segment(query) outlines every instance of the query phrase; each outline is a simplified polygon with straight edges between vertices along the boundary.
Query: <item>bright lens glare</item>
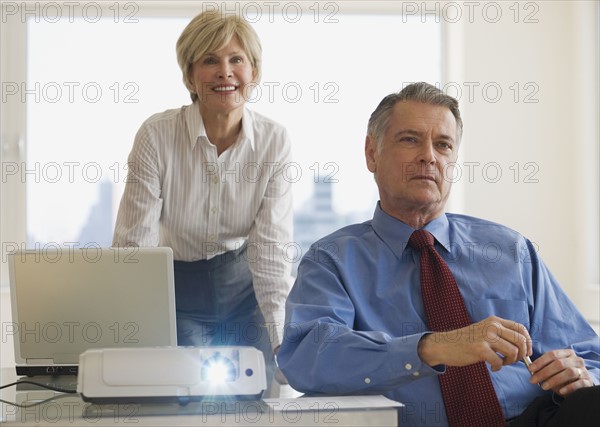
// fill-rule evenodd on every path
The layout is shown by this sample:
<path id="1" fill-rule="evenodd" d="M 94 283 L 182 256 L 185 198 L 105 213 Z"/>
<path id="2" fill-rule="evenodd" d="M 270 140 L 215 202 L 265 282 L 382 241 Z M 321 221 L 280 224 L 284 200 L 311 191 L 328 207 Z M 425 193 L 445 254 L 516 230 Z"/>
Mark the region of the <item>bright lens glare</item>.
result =
<path id="1" fill-rule="evenodd" d="M 237 368 L 235 363 L 228 357 L 225 357 L 218 352 L 204 361 L 201 372 L 202 381 L 206 381 L 212 384 L 221 384 L 225 382 L 230 382 L 235 380 L 237 376 Z"/>
<path id="2" fill-rule="evenodd" d="M 229 371 L 230 369 L 228 365 L 221 360 L 217 360 L 208 366 L 206 372 L 206 379 L 210 382 L 214 384 L 219 384 L 225 382 L 228 378 L 230 374 Z"/>

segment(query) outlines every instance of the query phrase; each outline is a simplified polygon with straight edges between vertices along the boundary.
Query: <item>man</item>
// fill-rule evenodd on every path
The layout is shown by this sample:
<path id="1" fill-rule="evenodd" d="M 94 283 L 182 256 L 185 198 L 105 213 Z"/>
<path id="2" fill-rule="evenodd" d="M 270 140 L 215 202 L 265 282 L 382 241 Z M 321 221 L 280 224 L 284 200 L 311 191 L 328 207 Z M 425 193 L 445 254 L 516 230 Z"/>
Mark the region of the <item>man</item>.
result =
<path id="1" fill-rule="evenodd" d="M 598 417 L 598 407 L 584 402 L 598 402 L 600 369 L 600 347 L 598 337 L 563 291 L 538 256 L 531 242 L 508 228 L 485 220 L 443 212 L 451 187 L 452 166 L 456 161 L 463 127 L 457 101 L 427 83 L 415 83 L 384 99 L 370 117 L 365 147 L 366 162 L 378 185 L 380 201 L 370 222 L 348 226 L 316 242 L 300 264 L 297 279 L 286 303 L 286 334 L 277 361 L 293 388 L 306 393 L 339 395 L 381 393 L 406 405 L 399 413 L 400 425 L 465 425 L 479 422 L 454 416 L 456 405 L 459 411 L 477 413 L 496 405 L 493 425 L 533 423 L 543 426 L 544 418 L 572 417 L 582 407 L 592 409 L 581 416 Z M 470 319 L 467 326 L 443 329 L 429 327 L 430 315 L 421 291 L 421 274 L 429 268 L 421 264 L 424 251 L 409 243 L 415 230 L 427 230 L 435 239 L 435 251 L 446 261 Z M 477 375 L 486 376 L 494 405 L 478 397 L 451 400 L 441 386 L 452 370 L 461 372 L 474 366 L 483 366 Z M 468 395 L 481 380 L 459 373 L 460 394 Z M 492 245 L 499 256 L 490 257 L 482 248 Z M 451 310 L 442 299 L 442 317 Z M 453 405 L 451 418 L 448 408 Z"/>

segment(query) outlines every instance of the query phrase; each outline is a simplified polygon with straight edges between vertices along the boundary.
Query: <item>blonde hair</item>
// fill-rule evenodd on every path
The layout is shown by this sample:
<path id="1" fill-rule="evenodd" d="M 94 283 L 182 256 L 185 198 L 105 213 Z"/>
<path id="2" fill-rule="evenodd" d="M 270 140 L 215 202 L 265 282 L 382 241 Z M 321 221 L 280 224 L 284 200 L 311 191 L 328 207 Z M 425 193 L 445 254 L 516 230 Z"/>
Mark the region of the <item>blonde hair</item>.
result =
<path id="1" fill-rule="evenodd" d="M 191 71 L 194 63 L 207 53 L 217 51 L 229 43 L 236 36 L 244 51 L 248 56 L 254 71 L 254 82 L 259 83 L 261 76 L 261 64 L 262 48 L 258 36 L 254 30 L 244 18 L 234 15 L 224 15 L 219 11 L 211 10 L 200 14 L 193 18 L 183 31 L 176 44 L 176 50 L 178 63 L 183 75 L 183 81 L 190 94 L 192 101 L 195 102 L 198 98 L 191 80 Z"/>

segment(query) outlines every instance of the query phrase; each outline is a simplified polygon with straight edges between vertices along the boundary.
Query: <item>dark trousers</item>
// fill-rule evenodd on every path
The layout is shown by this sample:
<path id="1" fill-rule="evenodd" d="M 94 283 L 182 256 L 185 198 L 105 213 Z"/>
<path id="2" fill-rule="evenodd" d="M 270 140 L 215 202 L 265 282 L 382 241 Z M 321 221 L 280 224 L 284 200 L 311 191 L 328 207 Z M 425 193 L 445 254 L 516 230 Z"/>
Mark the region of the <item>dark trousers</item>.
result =
<path id="1" fill-rule="evenodd" d="M 174 266 L 178 346 L 209 346 L 220 345 L 253 346 L 264 353 L 267 375 L 267 384 L 270 385 L 274 369 L 274 360 L 269 337 L 263 316 L 256 299 L 253 286 L 252 276 L 249 269 L 246 254 L 246 245 L 239 249 L 219 255 L 210 259 L 191 262 L 175 261 Z"/>
<path id="2" fill-rule="evenodd" d="M 564 399 L 550 394 L 539 397 L 534 400 L 521 415 L 507 422 L 507 425 L 511 427 L 578 427 L 597 426 L 600 419 L 600 386 L 595 386 L 586 388 L 580 389 L 568 396 Z"/>

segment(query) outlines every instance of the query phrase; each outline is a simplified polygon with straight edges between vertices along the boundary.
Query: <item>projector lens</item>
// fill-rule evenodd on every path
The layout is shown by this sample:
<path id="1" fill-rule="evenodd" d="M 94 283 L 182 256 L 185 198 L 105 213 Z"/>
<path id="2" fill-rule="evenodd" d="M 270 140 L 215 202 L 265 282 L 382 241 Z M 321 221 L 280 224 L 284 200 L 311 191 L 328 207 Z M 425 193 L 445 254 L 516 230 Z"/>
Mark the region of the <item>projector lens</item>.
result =
<path id="1" fill-rule="evenodd" d="M 201 370 L 201 377 L 202 381 L 207 381 L 216 384 L 234 381 L 237 377 L 237 365 L 229 358 L 217 352 L 212 356 L 204 360 Z"/>

